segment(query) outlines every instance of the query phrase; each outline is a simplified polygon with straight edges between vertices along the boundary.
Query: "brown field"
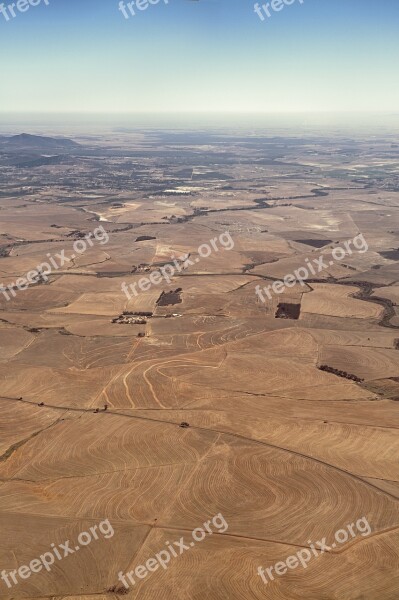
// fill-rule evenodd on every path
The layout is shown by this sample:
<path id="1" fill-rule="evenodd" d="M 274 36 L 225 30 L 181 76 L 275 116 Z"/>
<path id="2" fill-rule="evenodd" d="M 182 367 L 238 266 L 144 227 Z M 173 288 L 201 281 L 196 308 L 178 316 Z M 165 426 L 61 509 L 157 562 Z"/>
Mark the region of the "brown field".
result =
<path id="1" fill-rule="evenodd" d="M 31 168 L 7 167 L 10 186 L 1 179 L 0 218 L 0 283 L 6 286 L 60 252 L 71 258 L 75 242 L 102 225 L 109 243 L 98 242 L 48 275 L 48 280 L 18 291 L 9 300 L 0 292 L 0 572 L 15 570 L 69 539 L 73 547 L 80 533 L 108 518 L 115 534 L 92 543 L 10 589 L 0 579 L 0 599 L 31 599 L 108 600 L 125 595 L 130 600 L 394 600 L 399 597 L 399 307 L 399 269 L 393 252 L 399 245 L 399 192 L 384 161 L 393 139 L 375 138 L 372 151 L 361 137 L 354 139 L 354 155 L 341 154 L 339 140 L 313 141 L 314 155 L 307 154 L 309 140 L 293 145 L 288 137 L 249 149 L 232 135 L 224 135 L 228 161 L 210 133 L 207 145 L 169 144 L 167 135 L 121 134 L 91 140 L 103 169 L 100 179 L 93 175 L 95 157 L 85 155 L 85 146 L 65 164 Z M 216 532 L 126 590 L 117 576 L 137 568 L 177 539 L 192 540 L 192 531 L 221 512 L 229 527 Z M 320 540 L 334 541 L 335 532 L 365 517 L 372 533 L 357 536 L 265 585 L 256 570 L 269 567 Z M 256 292 L 323 255 L 328 268 L 262 302 Z M 135 284 L 186 254 L 193 263 L 129 299 L 121 289 L 122 283 Z M 331 263 L 334 249 L 362 233 L 370 248 Z M 235 248 L 220 247 L 204 258 L 199 248 L 229 231 Z M 299 306 L 299 319 L 276 318 L 279 304 Z M 127 156 L 105 154 L 114 147 L 123 147 Z M 144 153 L 145 173 L 140 175 L 138 152 Z M 171 293 L 172 303 L 159 301 L 161 293 Z M 111 322 L 126 313 L 131 322 Z M 132 182 L 120 173 L 135 172 Z M 259 162 L 270 152 L 270 165 Z"/>

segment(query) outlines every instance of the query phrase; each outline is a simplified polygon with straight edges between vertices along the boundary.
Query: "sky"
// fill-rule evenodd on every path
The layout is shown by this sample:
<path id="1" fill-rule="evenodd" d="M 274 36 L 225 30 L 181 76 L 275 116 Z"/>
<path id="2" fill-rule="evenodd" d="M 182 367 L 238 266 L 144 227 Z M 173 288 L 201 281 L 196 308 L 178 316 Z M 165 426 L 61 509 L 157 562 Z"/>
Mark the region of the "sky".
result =
<path id="1" fill-rule="evenodd" d="M 354 112 L 399 113 L 399 0 L 303 0 L 296 0 L 278 12 L 269 10 L 270 16 L 263 21 L 254 13 L 254 0 L 162 0 L 126 19 L 118 8 L 119 0 L 48 0 L 49 4 L 41 3 L 7 21 L 0 13 L 0 113 L 167 113 L 281 113 Z"/>

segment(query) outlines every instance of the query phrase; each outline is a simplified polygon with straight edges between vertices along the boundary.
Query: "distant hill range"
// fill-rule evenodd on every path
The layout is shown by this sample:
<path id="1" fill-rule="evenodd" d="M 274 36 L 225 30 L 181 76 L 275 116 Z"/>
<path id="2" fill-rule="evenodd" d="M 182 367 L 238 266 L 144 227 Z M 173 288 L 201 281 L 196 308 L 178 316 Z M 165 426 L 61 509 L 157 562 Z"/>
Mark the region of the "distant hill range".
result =
<path id="1" fill-rule="evenodd" d="M 45 165 L 61 164 L 72 159 L 73 155 L 81 149 L 81 145 L 68 138 L 57 138 L 32 135 L 25 133 L 13 136 L 0 136 L 0 166 L 9 166 L 25 168 L 30 168 L 39 167 Z"/>
<path id="2" fill-rule="evenodd" d="M 49 151 L 63 151 L 72 150 L 79 147 L 79 144 L 67 138 L 56 138 L 32 135 L 24 133 L 10 137 L 0 136 L 0 149 L 4 151 L 23 150 L 33 150 L 42 152 Z"/>

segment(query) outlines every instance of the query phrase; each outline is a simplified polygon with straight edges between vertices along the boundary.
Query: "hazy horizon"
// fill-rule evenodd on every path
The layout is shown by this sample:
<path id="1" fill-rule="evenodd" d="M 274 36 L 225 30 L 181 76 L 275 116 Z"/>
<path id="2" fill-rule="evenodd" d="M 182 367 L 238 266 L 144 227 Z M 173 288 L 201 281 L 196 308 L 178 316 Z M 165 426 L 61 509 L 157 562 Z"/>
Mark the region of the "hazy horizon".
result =
<path id="1" fill-rule="evenodd" d="M 213 113 L 131 113 L 127 114 L 103 113 L 86 114 L 82 113 L 0 113 L 0 135 L 11 135 L 19 133 L 67 135 L 79 135 L 87 133 L 127 133 L 142 129 L 147 130 L 169 129 L 186 131 L 195 129 L 237 131 L 264 133 L 287 135 L 340 134 L 344 135 L 354 133 L 366 135 L 383 133 L 390 136 L 399 125 L 399 114 L 381 113 L 236 113 L 229 114 Z"/>

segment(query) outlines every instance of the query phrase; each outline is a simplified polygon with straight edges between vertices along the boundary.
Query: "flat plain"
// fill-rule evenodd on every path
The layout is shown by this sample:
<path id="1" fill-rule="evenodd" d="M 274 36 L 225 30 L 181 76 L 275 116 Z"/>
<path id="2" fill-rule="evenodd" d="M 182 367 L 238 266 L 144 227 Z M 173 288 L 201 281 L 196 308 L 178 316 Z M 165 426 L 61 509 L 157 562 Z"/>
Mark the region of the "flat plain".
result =
<path id="1" fill-rule="evenodd" d="M 393 134 L 340 136 L 247 134 L 237 131 L 125 131 L 73 137 L 73 143 L 56 143 L 30 137 L 0 138 L 0 285 L 8 286 L 62 251 L 71 260 L 9 299 L 0 291 L 0 571 L 16 569 L 94 524 L 108 518 L 116 531 L 112 539 L 101 539 L 60 562 L 53 571 L 37 573 L 10 589 L 0 580 L 0 598 L 110 599 L 123 595 L 134 600 L 394 600 L 399 597 L 399 266 L 399 138 Z M 185 536 L 220 512 L 228 523 L 227 532 L 212 535 L 126 591 L 117 575 L 132 570 L 166 547 L 165 543 Z M 333 540 L 335 532 L 365 516 L 373 530 L 367 538 L 361 535 L 265 585 L 257 571 L 259 566 L 268 567 L 321 539 Z M 328 268 L 262 302 L 255 288 L 269 286 L 323 255 Z M 127 298 L 121 285 L 134 284 L 184 255 L 191 262 L 173 277 Z M 369 247 L 333 261 L 334 249 L 362 234 Z M 77 256 L 73 245 L 101 225 L 108 235 Z M 228 231 L 235 244 L 202 257 L 199 248 Z M 297 306 L 297 319 L 280 306 Z M 173 300 L 160 302 L 162 291 Z"/>

